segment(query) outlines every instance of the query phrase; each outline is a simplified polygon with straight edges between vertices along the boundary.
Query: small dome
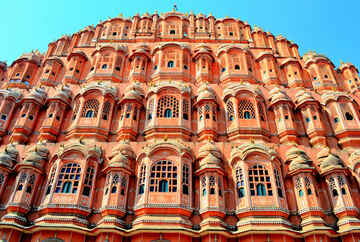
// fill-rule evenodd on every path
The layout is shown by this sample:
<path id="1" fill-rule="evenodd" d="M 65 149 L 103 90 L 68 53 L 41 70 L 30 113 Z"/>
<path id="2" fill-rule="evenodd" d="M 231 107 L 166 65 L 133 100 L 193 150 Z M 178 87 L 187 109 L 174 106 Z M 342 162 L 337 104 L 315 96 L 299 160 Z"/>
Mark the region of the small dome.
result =
<path id="1" fill-rule="evenodd" d="M 72 92 L 69 86 L 65 85 L 64 85 L 59 88 L 58 88 L 56 93 L 55 93 L 54 97 L 50 97 L 49 100 L 54 99 L 59 99 L 63 101 L 68 104 L 72 103 L 71 102 L 72 96 Z"/>
<path id="2" fill-rule="evenodd" d="M 18 157 L 19 153 L 16 149 L 16 146 L 13 144 L 8 144 L 5 148 L 0 154 L 0 164 L 9 168 L 13 166 L 15 162 L 17 162 Z"/>
<path id="3" fill-rule="evenodd" d="M 334 169 L 339 168 L 344 168 L 344 165 L 340 157 L 335 154 L 332 154 L 329 148 L 323 148 L 317 155 L 317 157 L 320 163 L 319 165 L 320 167 L 321 173 Z"/>
<path id="4" fill-rule="evenodd" d="M 114 167 L 123 167 L 129 169 L 130 166 L 129 161 L 131 159 L 135 159 L 135 155 L 128 141 L 121 141 L 113 150 L 113 151 L 110 157 L 109 156 L 110 159 L 109 166 Z"/>
<path id="5" fill-rule="evenodd" d="M 213 153 L 208 153 L 206 157 L 201 160 L 199 166 L 200 166 L 199 169 L 210 168 L 222 168 L 222 164 L 221 159 L 220 159 L 212 154 Z"/>
<path id="6" fill-rule="evenodd" d="M 37 88 L 33 88 L 30 93 L 26 96 L 23 98 L 26 99 L 34 100 L 41 104 L 44 104 L 47 97 L 47 93 L 44 88 L 39 87 Z"/>
<path id="7" fill-rule="evenodd" d="M 136 83 L 132 83 L 130 86 L 126 87 L 124 96 L 122 100 L 136 100 L 140 102 L 141 101 L 143 96 L 144 96 L 144 93 L 140 85 L 141 84 Z"/>
<path id="8" fill-rule="evenodd" d="M 49 151 L 44 143 L 37 143 L 36 145 L 27 150 L 27 154 L 22 163 L 25 164 L 29 164 L 36 167 L 41 168 L 43 167 L 44 162 L 48 159 Z"/>
<path id="9" fill-rule="evenodd" d="M 272 105 L 280 101 L 287 101 L 287 102 L 291 101 L 289 97 L 288 97 L 286 93 L 279 88 L 277 86 L 270 91 L 270 104 Z"/>
<path id="10" fill-rule="evenodd" d="M 197 102 L 204 100 L 215 100 L 216 102 L 216 96 L 214 94 L 213 90 L 208 84 L 204 83 L 199 87 L 198 92 Z"/>
<path id="11" fill-rule="evenodd" d="M 211 154 L 216 157 L 220 159 L 221 158 L 221 154 L 219 150 L 216 145 L 212 142 L 208 141 L 199 148 L 199 158 L 203 158 L 207 156 L 209 154 Z"/>
<path id="12" fill-rule="evenodd" d="M 289 170 L 291 171 L 299 169 L 308 169 L 312 168 L 311 165 L 312 161 L 310 159 L 304 151 L 296 147 L 291 147 L 286 153 L 286 159 L 290 161 Z"/>

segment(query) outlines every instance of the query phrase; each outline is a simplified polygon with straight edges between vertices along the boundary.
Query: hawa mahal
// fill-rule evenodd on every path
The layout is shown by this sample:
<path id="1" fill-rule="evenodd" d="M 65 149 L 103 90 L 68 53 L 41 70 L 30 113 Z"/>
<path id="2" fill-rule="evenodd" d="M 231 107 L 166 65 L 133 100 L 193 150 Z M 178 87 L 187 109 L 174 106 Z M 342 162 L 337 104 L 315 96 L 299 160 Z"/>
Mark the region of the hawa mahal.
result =
<path id="1" fill-rule="evenodd" d="M 257 242 L 360 242 L 360 85 L 357 67 L 348 62 L 337 67 L 324 55 L 311 51 L 300 57 L 297 44 L 235 18 L 216 19 L 213 15 L 173 12 L 146 14 L 125 18 L 121 15 L 84 28 L 70 36 L 66 35 L 48 45 L 47 53 L 33 51 L 22 55 L 10 65 L 0 61 L 0 241 L 51 242 L 88 241 L 93 242 L 137 241 L 142 242 Z"/>

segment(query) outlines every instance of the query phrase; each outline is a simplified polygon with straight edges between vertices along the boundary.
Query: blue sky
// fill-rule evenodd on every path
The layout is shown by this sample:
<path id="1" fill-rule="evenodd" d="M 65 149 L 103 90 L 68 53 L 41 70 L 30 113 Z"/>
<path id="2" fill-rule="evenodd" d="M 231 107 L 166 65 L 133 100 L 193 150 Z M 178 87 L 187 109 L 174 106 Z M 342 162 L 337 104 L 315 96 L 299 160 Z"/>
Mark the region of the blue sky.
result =
<path id="1" fill-rule="evenodd" d="M 47 44 L 65 34 L 71 34 L 88 25 L 96 24 L 101 20 L 116 16 L 120 13 L 127 17 L 147 12 L 152 13 L 156 10 L 160 13 L 170 11 L 175 1 L 180 12 L 190 12 L 207 14 L 211 13 L 217 18 L 228 16 L 239 18 L 244 21 L 248 21 L 251 26 L 256 25 L 276 35 L 281 34 L 299 45 L 299 51 L 302 56 L 305 51 L 312 50 L 324 54 L 332 60 L 335 66 L 339 66 L 340 60 L 353 63 L 356 67 L 360 67 L 359 43 L 360 34 L 358 30 L 360 1 L 356 0 L 341 1 L 327 0 L 303 0 L 299 1 L 281 0 L 239 0 L 235 1 L 223 0 L 198 0 L 158 1 L 140 0 L 136 1 L 112 0 L 61 0 L 57 1 L 45 0 L 1 0 L 1 15 L 0 28 L 2 32 L 0 40 L 0 60 L 6 60 L 9 65 L 24 52 L 28 52 L 35 48 L 43 52 L 47 50 Z"/>

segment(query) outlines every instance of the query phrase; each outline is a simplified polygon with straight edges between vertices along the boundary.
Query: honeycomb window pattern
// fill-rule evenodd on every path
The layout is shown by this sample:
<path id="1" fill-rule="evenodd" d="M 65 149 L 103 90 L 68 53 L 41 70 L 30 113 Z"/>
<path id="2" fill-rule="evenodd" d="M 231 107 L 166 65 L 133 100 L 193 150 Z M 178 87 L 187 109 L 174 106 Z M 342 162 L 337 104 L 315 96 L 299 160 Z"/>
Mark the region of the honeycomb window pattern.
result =
<path id="1" fill-rule="evenodd" d="M 227 109 L 228 120 L 231 121 L 233 121 L 234 117 L 234 110 L 233 103 L 230 101 L 228 101 L 226 105 Z"/>
<path id="2" fill-rule="evenodd" d="M 76 116 L 78 112 L 80 107 L 80 103 L 79 99 L 76 99 L 73 105 L 74 105 L 73 118 L 71 119 L 75 120 L 76 118 Z"/>
<path id="3" fill-rule="evenodd" d="M 158 103 L 157 112 L 157 117 L 163 118 L 165 117 L 169 117 L 178 118 L 179 116 L 179 103 L 176 97 L 172 96 L 163 96 L 159 99 Z"/>
<path id="4" fill-rule="evenodd" d="M 83 108 L 81 117 L 91 117 L 96 118 L 99 108 L 99 101 L 95 99 L 90 99 L 85 102 L 84 108 Z M 92 112 L 92 115 L 90 116 L 89 113 Z"/>
<path id="5" fill-rule="evenodd" d="M 243 100 L 239 100 L 239 109 L 238 107 L 239 113 L 239 118 L 242 119 L 254 119 L 255 117 L 255 109 L 253 104 L 248 100 L 241 99 Z"/>
<path id="6" fill-rule="evenodd" d="M 155 163 L 151 168 L 150 178 L 150 182 L 149 189 L 150 187 L 150 192 L 176 192 L 177 190 L 177 166 L 171 161 L 163 160 Z"/>
<path id="7" fill-rule="evenodd" d="M 102 117 L 104 120 L 108 120 L 110 112 L 111 106 L 110 102 L 108 101 L 106 101 L 103 108 Z"/>
<path id="8" fill-rule="evenodd" d="M 267 196 L 265 195 L 271 196 L 273 195 L 270 177 L 268 171 L 264 166 L 258 164 L 251 167 L 248 172 L 249 180 L 250 195 L 253 196 Z"/>

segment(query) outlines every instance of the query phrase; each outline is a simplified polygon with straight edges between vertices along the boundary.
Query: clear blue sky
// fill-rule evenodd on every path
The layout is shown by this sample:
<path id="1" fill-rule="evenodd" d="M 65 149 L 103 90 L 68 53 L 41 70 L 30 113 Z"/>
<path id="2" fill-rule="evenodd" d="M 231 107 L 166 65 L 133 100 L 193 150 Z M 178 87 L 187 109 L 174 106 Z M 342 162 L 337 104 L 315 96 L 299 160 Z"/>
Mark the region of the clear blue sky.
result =
<path id="1" fill-rule="evenodd" d="M 195 14 L 201 12 L 205 14 L 211 13 L 217 18 L 228 16 L 248 21 L 251 26 L 258 25 L 266 31 L 270 31 L 275 35 L 281 34 L 299 45 L 300 54 L 303 55 L 305 51 L 312 50 L 327 55 L 337 67 L 340 61 L 351 62 L 360 69 L 359 41 L 360 33 L 358 28 L 359 22 L 360 0 L 337 1 L 331 0 L 302 0 L 298 1 L 290 0 L 238 0 L 234 1 L 224 0 L 180 0 L 176 1 L 126 0 L 89 0 L 85 1 L 77 0 L 60 0 L 56 1 L 50 0 L 2 0 L 0 4 L 1 14 L 0 28 L 1 32 L 0 45 L 0 60 L 6 60 L 9 65 L 24 52 L 28 52 L 35 48 L 43 52 L 47 50 L 47 44 L 65 34 L 72 34 L 88 25 L 96 24 L 101 20 L 116 16 L 120 13 L 127 17 L 147 12 L 152 13 L 156 10 L 160 13 L 170 11 L 175 1 L 180 12 L 184 12 L 193 10 Z"/>

